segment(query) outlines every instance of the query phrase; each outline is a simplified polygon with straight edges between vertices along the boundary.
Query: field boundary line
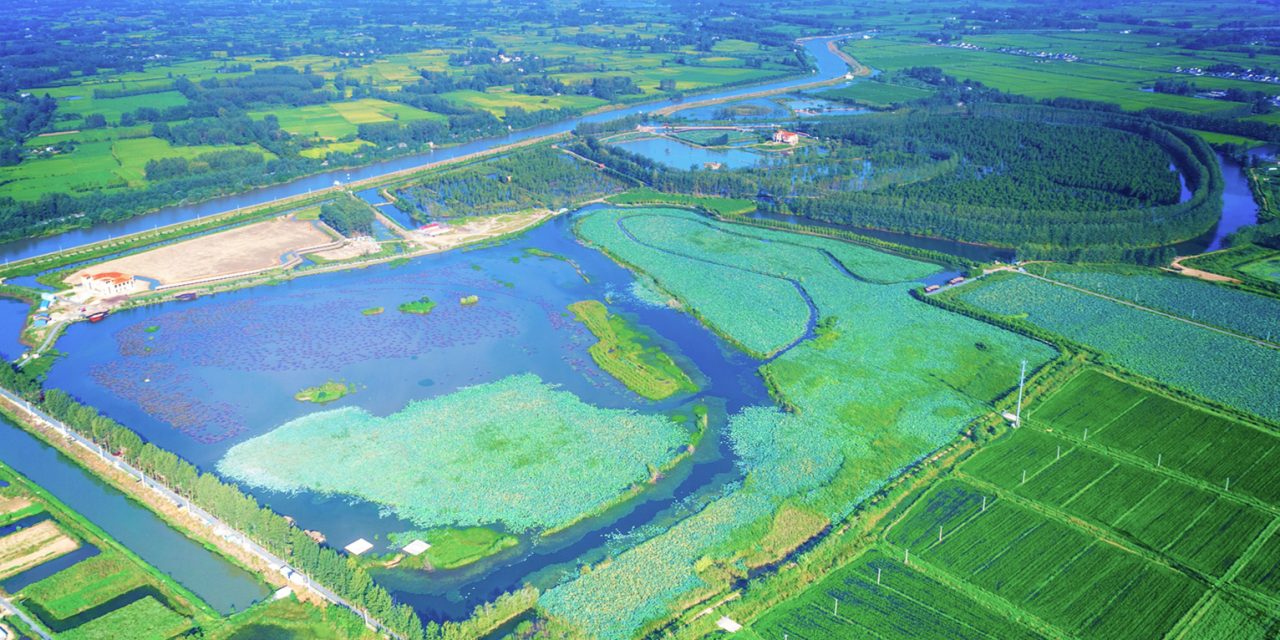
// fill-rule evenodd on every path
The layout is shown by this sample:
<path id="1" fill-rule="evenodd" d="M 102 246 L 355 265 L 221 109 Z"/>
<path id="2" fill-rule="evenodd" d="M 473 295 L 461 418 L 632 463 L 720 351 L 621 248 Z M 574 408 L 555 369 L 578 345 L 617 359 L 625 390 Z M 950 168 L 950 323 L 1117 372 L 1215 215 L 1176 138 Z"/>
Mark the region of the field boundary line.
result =
<path id="1" fill-rule="evenodd" d="M 1111 296 L 1025 271 L 1019 271 L 1018 273 L 1059 286 L 1082 293 L 1134 308 L 1143 311 L 1185 323 L 1200 328 L 1250 342 L 1262 347 L 1275 350 L 1280 350 L 1280 344 L 1275 343 L 1244 334 L 1206 324 L 1177 315 L 1141 305 L 1131 301 Z"/>
<path id="2" fill-rule="evenodd" d="M 1236 578 L 1253 559 L 1261 548 L 1280 528 L 1280 518 L 1274 518 L 1258 535 L 1244 551 L 1228 571 L 1224 573 L 1222 579 L 1223 583 L 1234 583 Z M 1240 585 L 1236 585 L 1248 591 L 1254 591 Z"/>
<path id="3" fill-rule="evenodd" d="M 1099 542 L 1111 545 L 1163 567 L 1185 573 L 1169 559 L 1164 557 L 1160 552 L 1149 549 L 1104 525 L 1095 524 L 1080 517 L 1064 512 L 1059 508 L 1018 495 L 1008 491 L 1006 497 L 1011 503 L 1077 530 Z M 1002 492 L 1005 491 L 985 481 L 966 476 L 966 480 L 972 482 L 975 487 Z M 1201 577 L 1197 571 L 1191 578 Z M 1207 584 L 1211 580 L 1204 580 Z"/>
<path id="4" fill-rule="evenodd" d="M 1280 516 L 1280 506 L 1274 505 L 1251 495 L 1237 492 L 1225 491 L 1222 487 L 1165 465 L 1157 467 L 1149 461 L 1131 453 L 1103 445 L 1098 445 L 1058 431 L 1054 431 L 1046 435 L 1054 436 L 1113 459 L 1130 464 L 1174 480 L 1209 491 L 1219 497 L 1256 507 L 1273 516 Z"/>
<path id="5" fill-rule="evenodd" d="M 1062 508 L 1066 508 L 1086 492 L 1093 488 L 1104 479 L 1110 476 L 1116 469 L 1120 468 L 1121 464 L 1111 459 L 1112 466 L 1105 472 L 1087 483 L 1064 501 L 1062 503 Z M 1077 447 L 1072 446 L 1067 452 L 1077 451 Z"/>
<path id="6" fill-rule="evenodd" d="M 989 591 L 927 561 L 912 558 L 907 566 L 923 573 L 955 591 L 961 593 L 985 608 L 994 612 L 1026 628 L 1052 638 L 1077 640 L 1079 636 L 1067 632 L 1003 597 Z M 886 541 L 882 543 L 885 547 L 893 550 L 895 555 L 904 551 L 904 548 Z"/>

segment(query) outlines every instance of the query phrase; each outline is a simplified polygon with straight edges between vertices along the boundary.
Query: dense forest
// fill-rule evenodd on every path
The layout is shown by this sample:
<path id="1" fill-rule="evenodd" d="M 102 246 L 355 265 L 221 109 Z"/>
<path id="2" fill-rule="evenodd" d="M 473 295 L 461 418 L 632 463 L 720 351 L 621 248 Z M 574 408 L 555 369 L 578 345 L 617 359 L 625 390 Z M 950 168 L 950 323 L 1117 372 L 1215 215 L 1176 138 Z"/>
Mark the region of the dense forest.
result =
<path id="1" fill-rule="evenodd" d="M 373 234 L 373 228 L 375 217 L 370 206 L 352 195 L 346 195 L 325 203 L 321 207 L 319 219 L 327 225 L 344 236 L 351 237 L 361 235 L 369 236 Z"/>
<path id="2" fill-rule="evenodd" d="M 397 191 L 395 204 L 420 221 L 461 216 L 501 214 L 531 208 L 560 209 L 588 197 L 601 196 L 621 191 L 623 186 L 619 181 L 548 146 L 539 146 L 520 150 L 483 162 L 475 163 L 429 176 Z"/>
<path id="3" fill-rule="evenodd" d="M 733 197 L 762 197 L 771 210 L 826 222 L 1015 247 L 1023 257 L 1070 259 L 1119 259 L 1153 263 L 1166 259 L 1164 246 L 1194 237 L 1209 229 L 1220 214 L 1222 182 L 1212 151 L 1197 137 L 1143 118 L 1103 111 L 1069 110 L 1034 104 L 992 103 L 978 103 L 964 110 L 946 109 L 828 119 L 802 124 L 802 130 L 818 139 L 823 149 L 810 148 L 757 166 L 726 171 L 678 170 L 587 137 L 575 143 L 574 151 L 661 190 Z M 1181 173 L 1191 194 L 1183 201 L 1177 173 Z"/>

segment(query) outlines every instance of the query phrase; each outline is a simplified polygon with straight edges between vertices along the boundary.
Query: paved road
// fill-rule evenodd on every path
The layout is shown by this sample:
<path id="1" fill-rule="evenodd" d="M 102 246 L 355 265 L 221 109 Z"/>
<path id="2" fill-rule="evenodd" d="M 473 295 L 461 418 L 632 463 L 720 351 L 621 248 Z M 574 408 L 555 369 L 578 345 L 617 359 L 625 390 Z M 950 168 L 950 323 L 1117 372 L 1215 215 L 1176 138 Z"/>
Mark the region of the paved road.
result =
<path id="1" fill-rule="evenodd" d="M 359 615 L 369 624 L 394 638 L 401 638 L 368 614 L 301 572 L 293 568 L 285 561 L 259 545 L 228 524 L 202 509 L 121 459 L 115 457 L 99 446 L 6 389 L 0 387 L 0 395 L 35 419 L 121 470 L 139 479 L 144 485 L 203 521 L 218 535 L 239 546 L 266 562 L 269 566 L 288 576 L 292 584 L 305 586 L 332 603 L 348 608 Z"/>
<path id="2" fill-rule="evenodd" d="M 12 602 L 0 596 L 0 610 L 6 611 L 20 619 L 43 640 L 53 640 L 53 638 L 45 631 L 43 627 L 21 610 L 16 607 Z"/>

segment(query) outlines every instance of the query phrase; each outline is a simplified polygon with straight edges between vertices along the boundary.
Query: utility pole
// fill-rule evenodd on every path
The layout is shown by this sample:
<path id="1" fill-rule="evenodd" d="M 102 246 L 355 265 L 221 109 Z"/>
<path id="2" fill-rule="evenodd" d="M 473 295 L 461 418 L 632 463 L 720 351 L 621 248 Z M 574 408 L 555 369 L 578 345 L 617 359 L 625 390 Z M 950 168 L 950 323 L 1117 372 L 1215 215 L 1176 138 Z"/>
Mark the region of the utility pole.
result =
<path id="1" fill-rule="evenodd" d="M 1016 411 L 1015 414 L 1015 427 L 1021 427 L 1021 411 L 1024 392 L 1026 365 L 1026 360 L 1024 359 L 1021 363 L 1021 368 L 1019 388 Z"/>

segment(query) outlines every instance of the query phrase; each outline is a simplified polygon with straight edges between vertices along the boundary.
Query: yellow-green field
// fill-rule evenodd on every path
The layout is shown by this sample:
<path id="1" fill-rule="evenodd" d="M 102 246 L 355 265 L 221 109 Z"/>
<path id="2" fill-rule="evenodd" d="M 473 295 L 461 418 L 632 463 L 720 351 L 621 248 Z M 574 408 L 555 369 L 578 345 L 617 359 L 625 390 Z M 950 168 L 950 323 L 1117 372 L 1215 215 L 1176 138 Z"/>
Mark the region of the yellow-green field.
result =
<path id="1" fill-rule="evenodd" d="M 274 114 L 278 118 L 281 128 L 291 133 L 307 136 L 312 135 L 332 140 L 357 133 L 357 125 L 398 120 L 404 122 L 416 120 L 446 120 L 445 116 L 405 105 L 372 98 L 365 99 L 269 110 L 251 114 L 255 119 Z"/>

